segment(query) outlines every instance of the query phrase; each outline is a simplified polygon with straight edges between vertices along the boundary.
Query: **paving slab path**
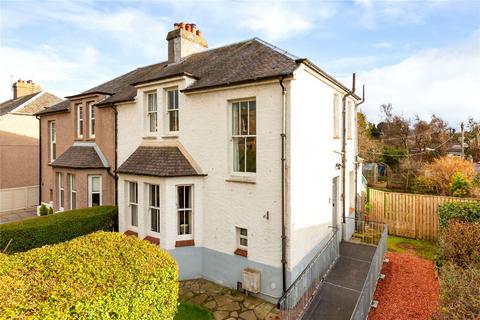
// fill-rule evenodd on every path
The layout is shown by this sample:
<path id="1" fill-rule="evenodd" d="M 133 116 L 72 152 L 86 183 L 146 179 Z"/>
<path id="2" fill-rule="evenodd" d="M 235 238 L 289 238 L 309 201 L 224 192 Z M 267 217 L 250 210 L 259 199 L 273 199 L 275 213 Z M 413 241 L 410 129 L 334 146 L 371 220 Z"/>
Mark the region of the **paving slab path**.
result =
<path id="1" fill-rule="evenodd" d="M 36 212 L 36 208 L 27 208 L 29 209 L 19 210 L 13 211 L 0 213 L 0 224 L 8 223 L 22 220 L 35 217 L 37 216 Z"/>
<path id="2" fill-rule="evenodd" d="M 193 304 L 199 305 L 211 311 L 215 320 L 234 320 L 238 319 L 245 320 L 280 320 L 279 311 L 274 305 L 261 299 L 243 294 L 235 290 L 221 286 L 205 279 L 198 279 L 194 280 L 180 281 L 179 285 L 180 293 L 180 301 Z"/>

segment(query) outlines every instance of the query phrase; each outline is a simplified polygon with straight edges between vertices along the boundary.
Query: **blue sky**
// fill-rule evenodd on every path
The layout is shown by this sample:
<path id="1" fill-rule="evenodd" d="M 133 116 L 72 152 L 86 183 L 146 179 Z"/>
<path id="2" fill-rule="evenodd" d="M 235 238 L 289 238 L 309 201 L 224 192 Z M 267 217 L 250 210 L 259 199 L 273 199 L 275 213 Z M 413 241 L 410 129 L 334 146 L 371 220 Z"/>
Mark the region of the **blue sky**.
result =
<path id="1" fill-rule="evenodd" d="M 257 36 L 300 57 L 308 57 L 325 70 L 349 86 L 352 72 L 357 72 L 358 82 L 366 85 L 367 101 L 362 108 L 372 120 L 377 120 L 381 103 L 392 103 L 396 111 L 413 118 L 417 113 L 425 119 L 435 112 L 455 125 L 472 115 L 480 120 L 480 1 L 444 0 L 429 1 L 371 0 L 341 1 L 183 1 L 1 1 L 0 6 L 1 15 L 0 80 L 0 100 L 6 100 L 11 96 L 10 83 L 18 78 L 34 80 L 48 90 L 61 96 L 74 94 L 140 66 L 162 61 L 166 58 L 166 34 L 172 27 L 174 22 L 194 22 L 202 31 L 211 48 Z"/>

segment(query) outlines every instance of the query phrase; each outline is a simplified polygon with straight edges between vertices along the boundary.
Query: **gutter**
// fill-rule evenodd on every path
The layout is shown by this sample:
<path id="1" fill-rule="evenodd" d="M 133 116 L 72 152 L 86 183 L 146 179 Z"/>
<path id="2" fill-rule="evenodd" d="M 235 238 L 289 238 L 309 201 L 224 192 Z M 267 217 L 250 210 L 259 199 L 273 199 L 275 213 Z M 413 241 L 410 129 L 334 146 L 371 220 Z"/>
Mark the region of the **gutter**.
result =
<path id="1" fill-rule="evenodd" d="M 358 220 L 358 172 L 359 166 L 358 157 L 359 159 L 358 152 L 358 126 L 356 122 L 355 129 L 356 127 L 356 132 L 355 134 L 357 141 L 355 153 L 355 201 L 354 205 L 355 211 L 355 219 Z M 363 85 L 362 92 L 362 97 L 361 101 L 355 104 L 355 120 L 358 121 L 356 116 L 358 112 L 357 107 L 365 102 L 365 85 Z"/>
<path id="2" fill-rule="evenodd" d="M 41 124 L 41 120 L 39 115 L 35 115 L 35 117 L 39 122 L 39 195 L 38 204 L 40 205 L 42 201 L 42 143 Z"/>
<path id="3" fill-rule="evenodd" d="M 285 77 L 283 77 L 278 81 L 282 89 L 282 124 L 281 141 L 282 145 L 281 150 L 281 157 L 282 169 L 281 175 L 282 185 L 281 190 L 282 196 L 281 215 L 281 222 L 282 226 L 281 235 L 281 244 L 282 256 L 281 260 L 282 266 L 282 289 L 284 294 L 287 290 L 286 283 L 286 269 L 287 265 L 286 252 L 286 221 L 285 217 L 287 204 L 286 203 L 286 130 L 287 122 L 286 118 L 287 114 L 286 109 L 286 89 L 283 83 Z"/>
<path id="4" fill-rule="evenodd" d="M 352 85 L 352 90 L 348 90 L 346 94 L 342 97 L 342 151 L 341 149 L 342 155 L 341 161 L 342 163 L 342 169 L 341 173 L 342 179 L 342 223 L 345 224 L 346 220 L 346 207 L 345 194 L 346 190 L 345 186 L 346 176 L 346 101 L 349 96 L 354 96 L 355 88 L 355 81 L 356 77 L 354 72 L 353 74 Z"/>

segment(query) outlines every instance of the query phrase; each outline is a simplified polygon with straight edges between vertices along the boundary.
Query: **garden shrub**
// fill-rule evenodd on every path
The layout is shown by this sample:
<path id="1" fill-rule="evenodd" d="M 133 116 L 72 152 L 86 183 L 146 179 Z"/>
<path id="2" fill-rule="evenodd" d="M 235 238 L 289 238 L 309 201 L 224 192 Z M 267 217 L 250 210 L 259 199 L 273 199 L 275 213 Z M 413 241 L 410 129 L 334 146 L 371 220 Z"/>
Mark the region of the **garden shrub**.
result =
<path id="1" fill-rule="evenodd" d="M 115 228 L 117 220 L 117 208 L 112 206 L 101 206 L 99 207 L 87 208 L 68 211 L 10 223 L 0 225 L 0 251 L 4 251 L 8 244 L 7 253 L 21 252 L 46 245 L 58 243 L 78 237 L 98 230 L 111 231 Z"/>
<path id="2" fill-rule="evenodd" d="M 438 194 L 438 185 L 432 180 L 428 178 L 423 176 L 420 176 L 415 178 L 412 188 L 412 192 L 418 194 L 434 194 L 432 195 Z"/>
<path id="3" fill-rule="evenodd" d="M 464 268 L 458 266 L 448 261 L 440 270 L 441 302 L 440 319 L 478 319 L 480 315 L 480 269 L 473 266 L 469 266 Z"/>
<path id="4" fill-rule="evenodd" d="M 457 197 L 466 197 L 470 196 L 471 192 L 471 184 L 467 178 L 461 173 L 460 172 L 456 172 L 453 176 L 450 185 L 450 191 L 452 196 Z"/>
<path id="5" fill-rule="evenodd" d="M 53 207 L 49 207 L 48 209 L 48 213 L 49 215 L 54 213 Z"/>
<path id="6" fill-rule="evenodd" d="M 480 201 L 473 201 L 469 202 L 460 202 L 444 203 L 439 207 L 440 225 L 443 229 L 446 227 L 449 221 L 453 219 L 468 222 L 480 222 Z"/>
<path id="7" fill-rule="evenodd" d="M 440 245 L 443 259 L 450 261 L 462 267 L 465 267 L 472 264 L 477 265 L 480 269 L 480 223 L 472 223 L 457 221 L 455 220 L 450 222 L 441 234 Z"/>
<path id="8" fill-rule="evenodd" d="M 145 241 L 117 233 L 99 231 L 61 244 L 34 249 L 27 252 L 0 256 L 0 318 L 13 319 L 173 319 L 177 309 L 178 289 L 178 269 L 175 261 L 168 253 Z"/>
<path id="9" fill-rule="evenodd" d="M 42 203 L 39 209 L 39 213 L 41 217 L 42 216 L 48 215 L 48 209 L 45 204 Z"/>

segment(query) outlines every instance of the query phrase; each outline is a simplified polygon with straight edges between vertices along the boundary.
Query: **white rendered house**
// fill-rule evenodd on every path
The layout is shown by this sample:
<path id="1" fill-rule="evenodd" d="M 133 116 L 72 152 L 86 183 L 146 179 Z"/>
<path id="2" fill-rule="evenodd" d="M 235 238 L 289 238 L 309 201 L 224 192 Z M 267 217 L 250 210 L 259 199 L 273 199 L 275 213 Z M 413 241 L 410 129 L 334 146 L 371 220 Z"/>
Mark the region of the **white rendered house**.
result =
<path id="1" fill-rule="evenodd" d="M 178 262 L 181 279 L 202 277 L 230 287 L 237 287 L 245 267 L 260 271 L 260 295 L 271 300 L 278 299 L 284 290 L 302 271 L 332 232 L 332 227 L 342 228 L 341 173 L 342 98 L 349 92 L 347 88 L 305 59 L 297 59 L 258 39 L 253 39 L 214 49 L 207 49 L 206 42 L 194 25 L 179 24 L 167 35 L 169 61 L 140 68 L 90 90 L 110 95 L 96 106 L 111 107 L 116 109 L 119 225 L 120 231 L 146 239 L 169 251 Z M 354 216 L 356 134 L 356 104 L 360 99 L 352 95 L 346 99 L 346 148 L 345 211 L 347 216 Z M 351 231 L 343 227 L 345 237 Z"/>

